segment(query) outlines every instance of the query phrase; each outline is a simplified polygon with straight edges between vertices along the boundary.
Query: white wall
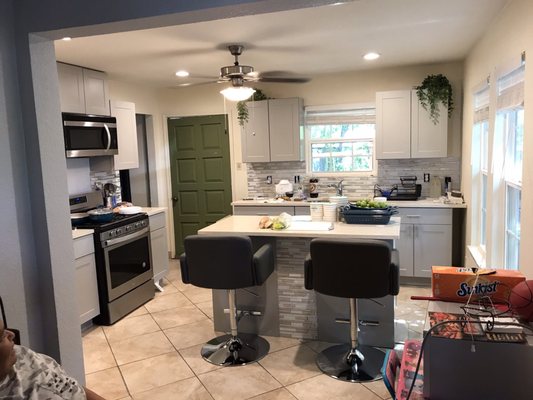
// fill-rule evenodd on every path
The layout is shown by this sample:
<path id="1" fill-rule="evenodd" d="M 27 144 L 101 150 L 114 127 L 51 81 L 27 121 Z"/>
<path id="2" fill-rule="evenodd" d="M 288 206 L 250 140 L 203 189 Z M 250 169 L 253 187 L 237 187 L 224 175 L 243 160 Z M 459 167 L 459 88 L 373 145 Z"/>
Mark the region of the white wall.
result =
<path id="1" fill-rule="evenodd" d="M 472 50 L 465 63 L 465 72 L 464 79 L 465 95 L 463 115 L 463 141 L 462 188 L 465 193 L 465 199 L 470 207 L 472 199 L 472 179 L 470 169 L 472 130 L 472 89 L 481 82 L 498 67 L 519 56 L 524 50 L 530 59 L 533 55 L 533 2 L 529 0 L 514 0 L 506 7 L 504 11 L 488 28 L 485 34 Z M 529 279 L 533 278 L 533 130 L 533 60 L 526 59 L 525 98 L 524 147 L 522 197 L 520 269 Z M 471 220 L 469 219 L 467 227 L 467 244 L 471 235 Z"/>

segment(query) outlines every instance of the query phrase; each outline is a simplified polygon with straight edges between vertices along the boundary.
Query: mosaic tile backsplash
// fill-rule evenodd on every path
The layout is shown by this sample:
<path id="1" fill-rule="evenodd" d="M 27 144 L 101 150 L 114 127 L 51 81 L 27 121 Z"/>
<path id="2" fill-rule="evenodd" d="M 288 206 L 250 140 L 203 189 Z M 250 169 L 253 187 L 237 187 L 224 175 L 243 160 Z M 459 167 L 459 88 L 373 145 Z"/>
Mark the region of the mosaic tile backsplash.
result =
<path id="1" fill-rule="evenodd" d="M 444 177 L 452 177 L 452 189 L 459 190 L 460 186 L 461 161 L 459 157 L 447 157 L 445 158 L 385 160 L 378 160 L 378 176 L 350 177 L 343 178 L 344 194 L 352 198 L 365 198 L 372 197 L 375 183 L 381 186 L 390 186 L 394 184 L 400 184 L 400 176 L 417 176 L 417 183 L 422 185 L 421 197 L 429 197 L 430 183 L 423 182 L 424 173 L 429 173 L 431 177 L 438 176 L 444 185 Z M 275 197 L 275 184 L 284 178 L 294 183 L 294 176 L 299 174 L 304 194 L 308 195 L 309 180 L 312 176 L 306 173 L 305 161 L 301 162 L 290 162 L 252 163 L 244 164 L 247 166 L 248 192 L 248 197 Z M 336 189 L 328 186 L 339 181 L 338 177 L 319 177 L 319 197 L 327 196 L 336 194 Z M 267 184 L 267 176 L 272 176 L 272 184 Z"/>

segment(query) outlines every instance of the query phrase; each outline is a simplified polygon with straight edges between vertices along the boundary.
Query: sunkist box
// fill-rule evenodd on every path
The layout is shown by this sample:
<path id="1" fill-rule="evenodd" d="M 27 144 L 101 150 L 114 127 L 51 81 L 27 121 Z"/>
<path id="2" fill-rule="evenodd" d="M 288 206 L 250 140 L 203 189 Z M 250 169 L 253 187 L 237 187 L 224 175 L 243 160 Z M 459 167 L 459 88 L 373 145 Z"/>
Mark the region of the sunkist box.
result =
<path id="1" fill-rule="evenodd" d="M 515 285 L 526 279 L 519 271 L 514 271 L 498 269 L 491 270 L 483 269 L 479 275 L 474 274 L 470 268 L 462 268 L 446 266 L 432 266 L 432 286 L 433 296 L 444 300 L 466 302 L 472 293 L 472 299 L 476 299 L 485 296 L 490 296 L 495 302 L 508 300 L 510 292 Z M 496 273 L 486 274 L 487 271 Z"/>

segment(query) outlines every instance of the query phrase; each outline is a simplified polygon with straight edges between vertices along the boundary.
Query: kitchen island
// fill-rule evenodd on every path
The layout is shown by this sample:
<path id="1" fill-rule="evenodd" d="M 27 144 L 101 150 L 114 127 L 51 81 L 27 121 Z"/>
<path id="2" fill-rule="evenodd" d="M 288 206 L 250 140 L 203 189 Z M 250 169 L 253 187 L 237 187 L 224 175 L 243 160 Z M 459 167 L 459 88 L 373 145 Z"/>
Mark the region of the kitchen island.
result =
<path id="1" fill-rule="evenodd" d="M 393 247 L 400 234 L 400 218 L 394 216 L 387 225 L 368 225 L 333 223 L 333 229 L 324 228 L 323 224 L 315 226 L 323 230 L 313 230 L 313 222 L 306 228 L 294 218 L 294 225 L 302 229 L 289 229 L 280 230 L 260 229 L 258 225 L 260 216 L 228 216 L 209 226 L 200 230 L 197 234 L 224 235 L 243 235 L 250 236 L 255 249 L 268 242 L 275 248 L 275 270 L 263 286 L 237 290 L 237 306 L 238 310 L 260 311 L 263 315 L 245 317 L 239 323 L 239 331 L 303 339 L 316 339 L 332 342 L 341 342 L 349 339 L 349 324 L 335 322 L 349 318 L 349 301 L 345 299 L 322 295 L 305 289 L 304 284 L 304 260 L 309 252 L 310 241 L 314 238 L 351 238 L 384 240 Z M 394 301 L 392 295 L 377 300 L 378 304 L 370 300 L 359 300 L 360 340 L 363 344 L 387 347 L 392 347 L 394 343 Z M 228 308 L 226 291 L 213 289 L 214 322 L 216 331 L 229 331 L 229 320 L 223 310 Z M 216 268 L 216 260 L 212 267 Z"/>

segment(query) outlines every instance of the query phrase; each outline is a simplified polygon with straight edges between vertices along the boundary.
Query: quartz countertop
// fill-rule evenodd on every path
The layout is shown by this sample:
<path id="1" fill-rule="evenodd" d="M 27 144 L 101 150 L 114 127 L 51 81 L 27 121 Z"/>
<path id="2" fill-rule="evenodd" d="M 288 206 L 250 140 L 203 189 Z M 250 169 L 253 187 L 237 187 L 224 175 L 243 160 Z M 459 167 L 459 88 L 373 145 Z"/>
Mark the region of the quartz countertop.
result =
<path id="1" fill-rule="evenodd" d="M 421 199 L 414 201 L 388 201 L 388 204 L 400 207 L 401 208 L 467 208 L 466 204 L 458 204 L 444 203 L 438 199 Z M 232 202 L 232 206 L 283 206 L 306 207 L 315 202 L 311 200 L 297 201 L 279 201 L 271 199 L 255 199 L 253 200 L 240 200 Z M 317 200 L 327 202 L 327 198 L 319 199 Z M 350 201 L 356 201 L 356 199 L 350 199 Z"/>
<path id="2" fill-rule="evenodd" d="M 167 208 L 165 207 L 142 207 L 142 212 L 146 213 L 149 217 L 150 216 L 160 213 L 166 212 Z"/>
<path id="3" fill-rule="evenodd" d="M 94 231 L 93 229 L 73 229 L 72 232 L 72 236 L 73 240 L 86 236 L 91 235 L 93 235 Z"/>
<path id="4" fill-rule="evenodd" d="M 348 224 L 341 222 L 334 222 L 332 230 L 319 230 L 321 231 L 285 229 L 283 230 L 260 229 L 258 224 L 261 217 L 255 216 L 228 216 L 198 231 L 198 234 L 237 235 L 279 237 L 305 237 L 314 238 L 319 237 L 342 238 L 356 238 L 397 240 L 400 236 L 400 217 L 392 217 L 388 225 L 383 225 Z"/>

